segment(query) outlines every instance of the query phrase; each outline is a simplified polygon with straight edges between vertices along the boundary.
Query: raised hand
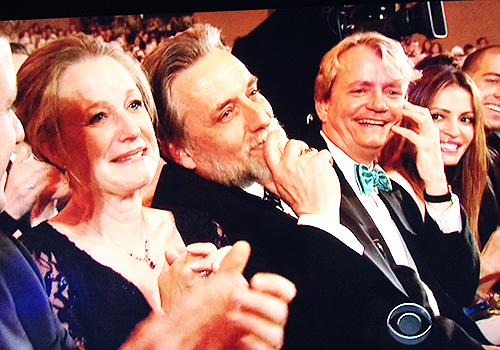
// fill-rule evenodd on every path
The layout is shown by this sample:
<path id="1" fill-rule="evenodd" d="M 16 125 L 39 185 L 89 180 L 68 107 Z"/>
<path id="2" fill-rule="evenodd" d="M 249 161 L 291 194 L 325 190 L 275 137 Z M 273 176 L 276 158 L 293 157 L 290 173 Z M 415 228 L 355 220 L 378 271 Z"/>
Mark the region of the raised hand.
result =
<path id="1" fill-rule="evenodd" d="M 29 147 L 25 144 L 20 144 L 16 150 L 17 157 L 13 163 L 9 173 L 8 181 L 6 185 L 5 192 L 7 199 L 7 204 L 5 209 L 13 218 L 18 219 L 31 211 L 34 218 L 41 216 L 45 209 L 52 210 L 56 209 L 50 207 L 56 199 L 63 198 L 69 194 L 69 186 L 62 181 L 62 173 L 54 167 L 44 162 L 38 160 L 34 158 Z M 45 219 L 50 218 L 51 214 L 47 213 Z M 56 214 L 55 210 L 52 215 Z"/>
<path id="2" fill-rule="evenodd" d="M 446 194 L 449 190 L 444 169 L 444 162 L 442 156 L 440 147 L 439 130 L 434 124 L 429 109 L 415 105 L 405 101 L 402 111 L 404 118 L 408 118 L 416 126 L 412 129 L 399 126 L 393 126 L 392 131 L 406 138 L 415 145 L 417 151 L 416 160 L 416 165 L 420 176 L 424 182 L 425 190 L 428 194 L 437 196 Z"/>
<path id="3" fill-rule="evenodd" d="M 332 157 L 328 150 L 317 151 L 309 148 L 305 142 L 294 140 L 280 140 L 278 132 L 273 132 L 268 135 L 265 145 L 265 153 L 266 161 L 272 173 L 274 189 L 279 196 L 289 204 L 297 215 L 306 214 L 315 214 L 328 217 L 338 222 L 339 218 L 340 199 L 341 197 L 339 180 L 332 166 Z"/>

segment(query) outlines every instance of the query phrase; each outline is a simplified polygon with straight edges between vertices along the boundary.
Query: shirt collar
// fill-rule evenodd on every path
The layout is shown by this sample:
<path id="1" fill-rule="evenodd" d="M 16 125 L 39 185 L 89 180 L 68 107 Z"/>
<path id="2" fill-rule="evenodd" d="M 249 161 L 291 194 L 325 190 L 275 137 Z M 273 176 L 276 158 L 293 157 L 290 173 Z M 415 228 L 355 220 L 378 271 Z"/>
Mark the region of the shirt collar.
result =
<path id="1" fill-rule="evenodd" d="M 256 182 L 253 182 L 252 184 L 246 187 L 242 188 L 244 191 L 250 194 L 258 197 L 261 199 L 263 199 L 264 195 L 264 187 L 260 184 Z"/>
<path id="2" fill-rule="evenodd" d="M 325 135 L 323 131 L 320 131 L 320 135 L 322 136 L 325 141 L 330 152 L 335 162 L 342 172 L 347 181 L 358 197 L 361 193 L 356 181 L 356 177 L 354 167 L 357 162 L 350 157 L 342 150 L 338 147 Z M 373 164 L 369 167 L 372 168 Z"/>

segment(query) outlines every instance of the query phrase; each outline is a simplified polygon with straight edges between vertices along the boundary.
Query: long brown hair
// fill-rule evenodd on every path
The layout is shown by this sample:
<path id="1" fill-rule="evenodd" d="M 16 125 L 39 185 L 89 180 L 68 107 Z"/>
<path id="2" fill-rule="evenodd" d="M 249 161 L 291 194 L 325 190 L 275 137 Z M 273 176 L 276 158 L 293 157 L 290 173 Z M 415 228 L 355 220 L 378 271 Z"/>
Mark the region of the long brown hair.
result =
<path id="1" fill-rule="evenodd" d="M 446 88 L 452 86 L 457 86 L 464 89 L 470 93 L 472 98 L 472 105 L 475 117 L 474 126 L 474 139 L 459 163 L 461 167 L 461 202 L 467 214 L 469 225 L 475 237 L 477 243 L 479 244 L 478 229 L 479 214 L 483 193 L 487 183 L 487 172 L 488 154 L 484 129 L 484 119 L 480 94 L 478 89 L 470 77 L 455 66 L 448 65 L 434 65 L 424 68 L 422 78 L 409 86 L 408 93 L 408 102 L 425 107 L 430 106 L 438 94 Z M 408 180 L 418 197 L 423 201 L 424 184 L 416 168 L 416 150 L 413 144 L 399 135 L 395 135 L 384 148 L 379 160 L 382 166 L 388 170 L 395 170 Z M 402 126 L 410 127 L 409 122 L 403 121 Z"/>

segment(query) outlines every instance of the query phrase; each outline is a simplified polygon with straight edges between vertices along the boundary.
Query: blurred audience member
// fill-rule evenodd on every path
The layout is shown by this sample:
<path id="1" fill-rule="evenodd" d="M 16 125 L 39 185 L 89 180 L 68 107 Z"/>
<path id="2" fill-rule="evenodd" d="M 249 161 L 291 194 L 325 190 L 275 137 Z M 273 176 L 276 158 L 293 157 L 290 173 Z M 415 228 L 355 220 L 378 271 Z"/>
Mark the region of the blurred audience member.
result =
<path id="1" fill-rule="evenodd" d="M 412 40 L 411 40 L 407 50 L 407 54 L 410 59 L 413 63 L 415 65 L 416 65 L 423 59 L 429 55 L 427 54 L 422 52 L 422 49 L 418 40 L 414 39 Z"/>
<path id="2" fill-rule="evenodd" d="M 463 48 L 459 46 L 454 46 L 451 50 L 450 52 L 451 56 L 455 58 L 456 61 L 460 68 L 462 66 L 465 59 L 466 57 Z"/>
<path id="3" fill-rule="evenodd" d="M 476 41 L 476 47 L 477 49 L 481 49 L 489 46 L 489 41 L 486 37 L 482 36 L 484 37 L 479 37 Z"/>
<path id="4" fill-rule="evenodd" d="M 430 56 L 435 57 L 441 55 L 443 52 L 441 44 L 435 41 L 434 41 L 431 46 L 430 52 Z"/>
<path id="5" fill-rule="evenodd" d="M 427 39 L 427 41 L 426 39 L 422 45 L 422 54 L 429 55 L 430 55 L 432 45 L 432 41 Z"/>
<path id="6" fill-rule="evenodd" d="M 477 49 L 471 44 L 466 44 L 463 49 L 464 51 L 465 56 L 467 56 L 475 51 Z"/>

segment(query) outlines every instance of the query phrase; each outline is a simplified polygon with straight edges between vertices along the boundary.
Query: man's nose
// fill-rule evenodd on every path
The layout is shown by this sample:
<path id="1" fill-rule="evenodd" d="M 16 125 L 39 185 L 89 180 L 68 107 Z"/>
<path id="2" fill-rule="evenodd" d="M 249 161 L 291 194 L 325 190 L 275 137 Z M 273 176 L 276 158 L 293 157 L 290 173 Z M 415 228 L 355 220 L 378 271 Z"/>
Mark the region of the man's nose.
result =
<path id="1" fill-rule="evenodd" d="M 379 113 L 386 112 L 388 109 L 388 105 L 385 99 L 385 97 L 382 91 L 375 90 L 377 91 L 374 91 L 369 102 L 367 106 L 369 109 Z"/>
<path id="2" fill-rule="evenodd" d="M 272 115 L 272 110 L 268 103 L 257 103 L 251 100 L 247 105 L 246 112 L 245 110 L 248 125 L 250 126 L 250 131 L 254 132 L 260 129 L 264 129 L 269 126 Z"/>
<path id="3" fill-rule="evenodd" d="M 495 88 L 494 92 L 494 96 L 499 99 L 500 99 L 500 84 Z"/>

